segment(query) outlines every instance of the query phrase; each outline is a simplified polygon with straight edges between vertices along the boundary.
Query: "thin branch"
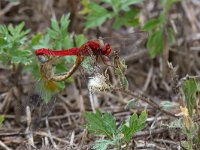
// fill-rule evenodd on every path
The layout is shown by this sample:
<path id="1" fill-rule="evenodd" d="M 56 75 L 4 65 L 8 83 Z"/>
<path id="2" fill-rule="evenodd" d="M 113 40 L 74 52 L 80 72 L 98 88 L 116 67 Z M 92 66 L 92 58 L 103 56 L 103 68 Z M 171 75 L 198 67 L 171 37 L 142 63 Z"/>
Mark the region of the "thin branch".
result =
<path id="1" fill-rule="evenodd" d="M 155 110 L 159 110 L 159 111 L 164 113 L 175 118 L 177 118 L 177 116 L 176 116 L 170 112 L 169 112 L 165 110 L 161 107 L 155 102 L 151 99 L 147 97 L 143 96 L 145 95 L 140 95 L 132 92 L 128 90 L 124 90 L 122 89 L 121 91 L 126 94 L 134 97 L 138 99 L 139 100 L 141 100 L 145 102 L 155 108 L 157 109 Z"/>
<path id="2" fill-rule="evenodd" d="M 0 146 L 4 148 L 6 150 L 13 150 L 10 148 L 1 141 L 0 142 Z"/>

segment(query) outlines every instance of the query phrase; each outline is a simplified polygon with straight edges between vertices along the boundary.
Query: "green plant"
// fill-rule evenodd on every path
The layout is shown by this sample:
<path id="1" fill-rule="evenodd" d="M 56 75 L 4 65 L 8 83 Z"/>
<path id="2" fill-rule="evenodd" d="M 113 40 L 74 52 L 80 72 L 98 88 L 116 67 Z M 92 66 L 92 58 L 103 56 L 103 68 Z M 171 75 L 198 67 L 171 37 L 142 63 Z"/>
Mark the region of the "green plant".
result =
<path id="1" fill-rule="evenodd" d="M 82 4 L 84 7 L 84 9 L 80 12 L 83 14 L 89 14 L 84 18 L 86 19 L 85 26 L 86 28 L 90 28 L 98 26 L 100 26 L 109 19 L 113 19 L 114 21 L 113 27 L 116 28 L 117 28 L 123 25 L 134 26 L 138 25 L 139 21 L 137 17 L 138 13 L 139 13 L 139 9 L 134 8 L 134 9 L 129 7 L 134 4 L 140 3 L 144 0 L 100 0 L 100 2 L 99 3 L 95 2 L 90 2 L 87 0 L 82 0 Z M 107 5 L 111 10 L 109 10 L 103 7 L 100 3 L 103 3 Z"/>
<path id="2" fill-rule="evenodd" d="M 14 27 L 13 25 L 4 26 L 6 25 L 0 25 L 0 59 L 4 66 L 4 68 L 9 68 L 12 74 L 15 78 L 13 85 L 18 85 L 21 78 L 22 72 L 32 72 L 36 79 L 39 79 L 38 68 L 38 64 L 32 51 L 41 48 L 48 48 L 57 50 L 66 49 L 76 46 L 82 45 L 87 39 L 82 35 L 76 35 L 73 41 L 73 38 L 68 31 L 69 22 L 70 22 L 69 18 L 69 14 L 61 17 L 60 21 L 53 19 L 51 21 L 51 27 L 46 30 L 48 31 L 44 34 L 39 33 L 35 35 L 32 35 L 32 38 L 29 37 L 28 34 L 31 30 L 23 30 L 24 26 L 24 22 Z M 71 63 L 74 61 L 73 57 L 63 57 L 60 62 L 56 67 L 56 73 L 60 73 L 66 71 L 67 71 L 67 64 Z M 42 98 L 47 102 L 50 100 L 53 93 L 42 91 L 42 93 L 47 93 L 47 96 Z M 62 90 L 64 87 L 64 83 L 59 83 Z M 19 87 L 21 86 L 16 86 Z"/>
<path id="3" fill-rule="evenodd" d="M 55 50 L 58 50 L 67 49 L 75 46 L 78 47 L 85 43 L 87 39 L 81 34 L 77 35 L 73 38 L 68 31 L 68 29 L 70 21 L 69 19 L 70 15 L 68 13 L 67 15 L 63 15 L 59 21 L 52 19 L 50 28 L 48 28 L 46 33 L 44 35 L 38 34 L 33 38 L 32 43 L 36 43 L 33 48 L 36 49 L 43 48 L 47 48 Z M 68 67 L 67 67 L 69 63 L 73 63 L 75 57 L 71 57 L 67 56 L 69 57 L 62 57 L 59 58 L 59 62 L 55 65 L 55 73 L 62 73 L 68 71 Z M 37 92 L 38 90 L 42 95 L 43 99 L 46 103 L 50 101 L 52 96 L 55 94 L 50 91 L 44 89 L 41 83 L 42 82 L 37 82 L 36 88 Z M 38 71 L 38 67 L 37 63 L 33 63 L 32 66 L 27 66 L 29 67 L 25 69 L 31 71 L 32 70 L 37 80 L 38 79 L 39 79 Z M 58 85 L 60 90 L 62 90 L 65 86 L 64 82 L 60 82 L 56 85 Z M 41 92 L 43 89 L 42 93 Z"/>
<path id="4" fill-rule="evenodd" d="M 194 108 L 196 103 L 196 99 L 197 99 L 196 95 L 199 90 L 199 83 L 194 79 L 187 79 L 189 80 L 184 80 L 182 84 L 182 88 L 185 98 L 187 108 L 189 112 L 190 117 L 192 117 Z"/>
<path id="5" fill-rule="evenodd" d="M 181 0 L 160 0 L 161 5 L 163 9 L 158 17 L 159 18 L 152 19 L 147 22 L 143 27 L 142 29 L 143 31 L 147 31 L 150 33 L 149 36 L 147 44 L 147 46 L 150 50 L 150 56 L 154 59 L 157 55 L 162 54 L 168 44 L 173 43 L 174 39 L 174 35 L 173 31 L 171 27 L 168 27 L 168 14 L 170 10 L 173 5 L 174 4 L 180 1 Z"/>
<path id="6" fill-rule="evenodd" d="M 177 116 L 181 116 L 181 118 L 179 119 L 177 119 L 172 122 L 167 126 L 170 128 L 179 128 L 181 131 L 181 133 L 185 134 L 187 139 L 188 140 L 183 140 L 181 141 L 181 145 L 188 150 L 193 150 L 193 140 L 198 130 L 198 124 L 194 122 L 190 116 L 189 117 L 188 109 L 185 107 L 180 107 L 181 111 Z"/>
<path id="7" fill-rule="evenodd" d="M 29 30 L 23 30 L 24 24 L 23 22 L 15 27 L 12 26 L 14 25 L 8 25 L 8 27 L 4 25 L 0 25 L 0 58 L 5 67 L 11 68 L 15 68 L 21 64 L 23 65 L 27 65 L 31 63 L 30 59 L 29 58 L 31 54 L 31 50 L 29 49 L 27 49 L 27 40 L 28 42 L 27 34 L 31 31 Z"/>
<path id="8" fill-rule="evenodd" d="M 21 94 L 22 88 L 21 84 L 22 72 L 23 67 L 26 66 L 30 65 L 32 63 L 32 59 L 30 59 L 32 54 L 31 49 L 29 49 L 29 43 L 28 36 L 27 36 L 30 31 L 31 30 L 23 30 L 24 26 L 24 23 L 21 23 L 15 27 L 11 24 L 7 26 L 3 25 L 0 25 L 0 56 L 1 64 L 2 62 L 4 68 L 11 72 L 8 75 L 8 80 L 10 84 L 10 88 L 8 92 L 11 96 L 9 97 L 15 97 L 15 102 L 14 100 L 15 106 L 15 117 L 17 122 L 19 122 L 20 118 L 20 113 L 18 108 L 20 108 L 21 100 Z M 14 89 L 17 92 L 13 92 Z"/>
<path id="9" fill-rule="evenodd" d="M 129 143 L 135 133 L 145 128 L 145 124 L 147 117 L 146 111 L 143 111 L 139 117 L 135 112 L 132 116 L 131 116 L 128 123 L 129 124 L 128 126 L 124 120 L 118 127 L 117 127 L 115 118 L 113 117 L 111 113 L 102 113 L 98 110 L 97 109 L 96 113 L 88 112 L 85 113 L 85 116 L 87 124 L 87 128 L 89 132 L 95 135 L 99 136 L 103 136 L 106 138 L 104 139 L 100 139 L 95 141 L 95 146 L 94 144 L 93 149 L 100 150 L 105 150 L 109 148 L 107 147 L 114 147 L 118 149 L 119 150 L 122 148 L 122 145 L 125 145 L 126 149 L 128 149 Z"/>
<path id="10" fill-rule="evenodd" d="M 2 125 L 4 120 L 4 116 L 2 115 L 0 115 L 0 128 Z"/>
<path id="11" fill-rule="evenodd" d="M 188 150 L 192 150 L 193 148 L 193 144 L 194 138 L 198 143 L 198 138 L 196 135 L 199 128 L 197 123 L 195 122 L 194 121 L 192 117 L 193 117 L 193 113 L 195 106 L 197 97 L 196 96 L 196 95 L 199 90 L 199 83 L 193 78 L 188 78 L 190 79 L 183 80 L 181 86 L 182 91 L 184 99 L 185 99 L 186 107 L 180 107 L 181 112 L 176 116 L 181 116 L 181 118 L 179 119 L 177 119 L 170 123 L 168 127 L 171 128 L 177 128 L 181 129 L 181 132 L 186 135 L 187 139 L 188 140 L 185 140 L 181 141 L 181 145 Z"/>

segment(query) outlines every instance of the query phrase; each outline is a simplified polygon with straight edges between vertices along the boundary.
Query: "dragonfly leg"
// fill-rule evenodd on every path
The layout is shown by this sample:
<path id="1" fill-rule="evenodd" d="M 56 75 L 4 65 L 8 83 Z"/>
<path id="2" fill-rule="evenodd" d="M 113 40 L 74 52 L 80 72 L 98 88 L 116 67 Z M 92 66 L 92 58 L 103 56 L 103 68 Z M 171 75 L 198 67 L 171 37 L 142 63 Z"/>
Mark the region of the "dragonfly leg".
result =
<path id="1" fill-rule="evenodd" d="M 105 65 L 113 67 L 113 65 L 112 65 L 110 60 L 109 57 L 101 55 L 100 56 L 102 61 Z"/>

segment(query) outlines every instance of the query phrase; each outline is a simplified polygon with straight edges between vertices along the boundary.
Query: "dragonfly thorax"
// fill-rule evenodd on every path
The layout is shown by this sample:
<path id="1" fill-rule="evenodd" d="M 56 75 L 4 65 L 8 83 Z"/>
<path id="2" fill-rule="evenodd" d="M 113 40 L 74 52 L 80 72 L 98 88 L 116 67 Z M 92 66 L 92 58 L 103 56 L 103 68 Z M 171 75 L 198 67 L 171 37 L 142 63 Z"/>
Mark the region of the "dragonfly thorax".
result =
<path id="1" fill-rule="evenodd" d="M 106 42 L 101 50 L 101 54 L 103 55 L 107 55 L 106 56 L 110 55 L 110 54 L 112 50 L 109 44 L 107 43 Z"/>

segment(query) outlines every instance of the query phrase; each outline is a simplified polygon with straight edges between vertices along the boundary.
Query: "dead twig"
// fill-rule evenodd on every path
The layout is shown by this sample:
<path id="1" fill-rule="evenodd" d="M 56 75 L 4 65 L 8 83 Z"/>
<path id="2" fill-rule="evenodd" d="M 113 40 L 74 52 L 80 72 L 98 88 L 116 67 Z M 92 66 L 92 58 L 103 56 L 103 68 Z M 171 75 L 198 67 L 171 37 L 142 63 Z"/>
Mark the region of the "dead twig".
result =
<path id="1" fill-rule="evenodd" d="M 155 110 L 159 110 L 159 111 L 164 113 L 175 118 L 177 118 L 177 116 L 176 116 L 170 112 L 169 112 L 165 110 L 161 107 L 155 102 L 151 99 L 147 97 L 143 96 L 145 95 L 141 95 L 131 92 L 132 91 L 122 89 L 121 91 L 126 94 L 134 97 L 138 99 L 139 100 L 141 100 L 145 102 L 151 106 L 155 108 L 157 109 Z"/>
<path id="2" fill-rule="evenodd" d="M 45 122 L 46 123 L 47 131 L 49 136 L 48 136 L 52 144 L 55 149 L 58 149 L 58 147 L 53 139 L 50 129 L 48 121 L 48 120 L 47 116 Z"/>
<path id="3" fill-rule="evenodd" d="M 2 16 L 6 14 L 6 13 L 10 11 L 11 8 L 20 4 L 20 2 L 12 2 L 8 4 L 5 8 L 0 11 L 0 16 Z"/>
<path id="4" fill-rule="evenodd" d="M 35 147 L 32 131 L 30 130 L 31 122 L 31 113 L 30 108 L 28 105 L 26 108 L 27 125 L 26 132 L 26 136 L 28 140 L 29 145 L 30 145 L 35 148 L 37 149 L 36 145 Z"/>
<path id="5" fill-rule="evenodd" d="M 70 145 L 70 142 L 60 138 L 56 137 L 52 135 L 51 134 L 51 138 L 59 142 Z M 42 136 L 50 138 L 50 135 L 48 133 L 44 132 L 35 132 L 36 135 Z M 74 144 L 73 143 L 73 145 L 74 145 Z"/>
<path id="6" fill-rule="evenodd" d="M 0 142 L 0 146 L 4 148 L 6 150 L 13 150 L 10 148 L 1 141 Z"/>
<path id="7" fill-rule="evenodd" d="M 134 139 L 135 138 L 143 137 L 151 135 L 155 135 L 167 132 L 169 130 L 165 128 L 161 128 L 159 129 L 153 129 L 148 131 L 144 131 L 138 132 L 134 135 Z"/>

